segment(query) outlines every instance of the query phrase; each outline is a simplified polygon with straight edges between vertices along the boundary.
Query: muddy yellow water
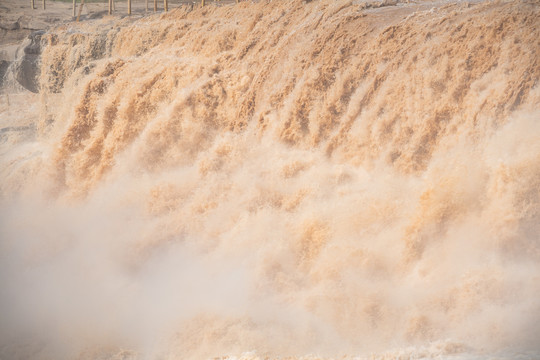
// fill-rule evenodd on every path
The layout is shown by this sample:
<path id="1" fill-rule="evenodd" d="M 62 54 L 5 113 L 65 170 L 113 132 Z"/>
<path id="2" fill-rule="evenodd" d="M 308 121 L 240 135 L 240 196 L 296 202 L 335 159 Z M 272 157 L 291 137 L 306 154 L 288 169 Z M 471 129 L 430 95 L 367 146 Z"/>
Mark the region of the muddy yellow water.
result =
<path id="1" fill-rule="evenodd" d="M 245 2 L 202 8 L 187 6 L 137 20 L 108 18 L 52 28 L 43 36 L 39 95 L 15 90 L 0 98 L 0 359 L 263 359 L 267 358 L 450 359 L 539 359 L 540 351 L 540 2 L 413 2 L 381 7 L 374 3 L 320 0 Z"/>

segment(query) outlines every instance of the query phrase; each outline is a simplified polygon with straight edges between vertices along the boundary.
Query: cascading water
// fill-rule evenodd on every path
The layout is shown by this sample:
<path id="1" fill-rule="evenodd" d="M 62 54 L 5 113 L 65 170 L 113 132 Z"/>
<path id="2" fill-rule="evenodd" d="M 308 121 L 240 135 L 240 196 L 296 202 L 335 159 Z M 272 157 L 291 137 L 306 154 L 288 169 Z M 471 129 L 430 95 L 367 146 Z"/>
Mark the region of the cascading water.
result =
<path id="1" fill-rule="evenodd" d="M 137 20 L 108 18 L 55 27 L 42 36 L 40 94 L 14 93 L 0 103 L 0 359 L 89 359 L 326 358 L 415 359 L 540 358 L 540 299 L 540 3 L 536 1 L 405 3 L 377 8 L 362 2 L 321 0 L 317 1 L 267 1 L 200 8 L 186 7 Z"/>

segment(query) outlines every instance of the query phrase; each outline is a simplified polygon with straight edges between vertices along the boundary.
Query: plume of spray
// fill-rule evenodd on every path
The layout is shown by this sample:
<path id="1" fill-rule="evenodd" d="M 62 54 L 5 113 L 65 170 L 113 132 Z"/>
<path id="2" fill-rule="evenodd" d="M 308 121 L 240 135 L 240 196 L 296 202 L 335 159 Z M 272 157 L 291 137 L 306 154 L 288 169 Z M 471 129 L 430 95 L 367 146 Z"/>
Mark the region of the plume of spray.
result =
<path id="1" fill-rule="evenodd" d="M 0 358 L 68 359 L 199 359 L 242 355 L 246 359 L 292 356 L 407 358 L 486 355 L 507 351 L 499 356 L 537 356 L 540 315 L 540 98 L 540 7 L 537 2 L 433 3 L 398 4 L 374 9 L 371 3 L 323 0 L 310 2 L 272 1 L 200 8 L 184 7 L 138 20 L 110 18 L 60 26 L 44 35 L 39 96 L 18 94 L 0 108 L 6 130 L 0 134 Z M 29 99 L 40 105 L 24 106 Z"/>

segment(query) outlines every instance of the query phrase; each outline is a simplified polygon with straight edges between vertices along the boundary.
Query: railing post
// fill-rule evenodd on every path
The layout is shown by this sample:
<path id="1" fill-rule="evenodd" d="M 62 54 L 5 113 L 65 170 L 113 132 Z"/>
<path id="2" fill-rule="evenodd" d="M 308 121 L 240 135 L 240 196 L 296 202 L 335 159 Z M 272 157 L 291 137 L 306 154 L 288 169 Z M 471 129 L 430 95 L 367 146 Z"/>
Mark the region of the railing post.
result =
<path id="1" fill-rule="evenodd" d="M 164 9 L 166 13 L 168 10 L 168 0 L 164 0 Z"/>
<path id="2" fill-rule="evenodd" d="M 201 6 L 204 7 L 205 5 L 205 0 L 201 0 Z"/>
<path id="3" fill-rule="evenodd" d="M 128 0 L 128 15 L 131 15 L 131 0 Z"/>
<path id="4" fill-rule="evenodd" d="M 146 2 L 146 7 L 145 11 L 148 12 L 148 0 L 146 0 L 145 4 Z"/>
<path id="5" fill-rule="evenodd" d="M 112 0 L 109 0 L 108 3 L 108 14 L 111 15 L 112 13 Z"/>
<path id="6" fill-rule="evenodd" d="M 157 0 L 154 0 L 154 12 L 157 12 Z"/>
<path id="7" fill-rule="evenodd" d="M 42 0 L 42 5 L 44 11 L 46 8 L 46 4 L 45 0 Z"/>
<path id="8" fill-rule="evenodd" d="M 35 5 L 34 0 L 31 0 L 31 5 L 32 9 L 35 9 Z"/>
<path id="9" fill-rule="evenodd" d="M 77 16 L 76 15 L 76 0 L 73 0 L 73 17 Z"/>
<path id="10" fill-rule="evenodd" d="M 81 0 L 81 4 L 80 4 L 78 13 L 77 18 L 77 22 L 79 22 L 83 7 L 84 3 L 85 0 Z"/>

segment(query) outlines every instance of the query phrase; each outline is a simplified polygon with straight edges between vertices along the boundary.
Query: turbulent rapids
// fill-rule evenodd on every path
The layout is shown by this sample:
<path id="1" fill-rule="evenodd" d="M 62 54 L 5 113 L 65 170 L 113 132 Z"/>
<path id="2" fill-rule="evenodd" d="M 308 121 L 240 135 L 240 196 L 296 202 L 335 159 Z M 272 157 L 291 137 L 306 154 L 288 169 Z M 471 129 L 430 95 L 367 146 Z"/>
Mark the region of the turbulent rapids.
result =
<path id="1" fill-rule="evenodd" d="M 540 351 L 540 1 L 450 2 L 376 2 L 316 0 L 243 2 L 202 8 L 184 5 L 165 14 L 121 19 L 111 17 L 55 26 L 42 35 L 37 95 L 6 84 L 0 105 L 0 359 L 263 359 L 267 358 L 452 359 L 539 359 Z"/>

